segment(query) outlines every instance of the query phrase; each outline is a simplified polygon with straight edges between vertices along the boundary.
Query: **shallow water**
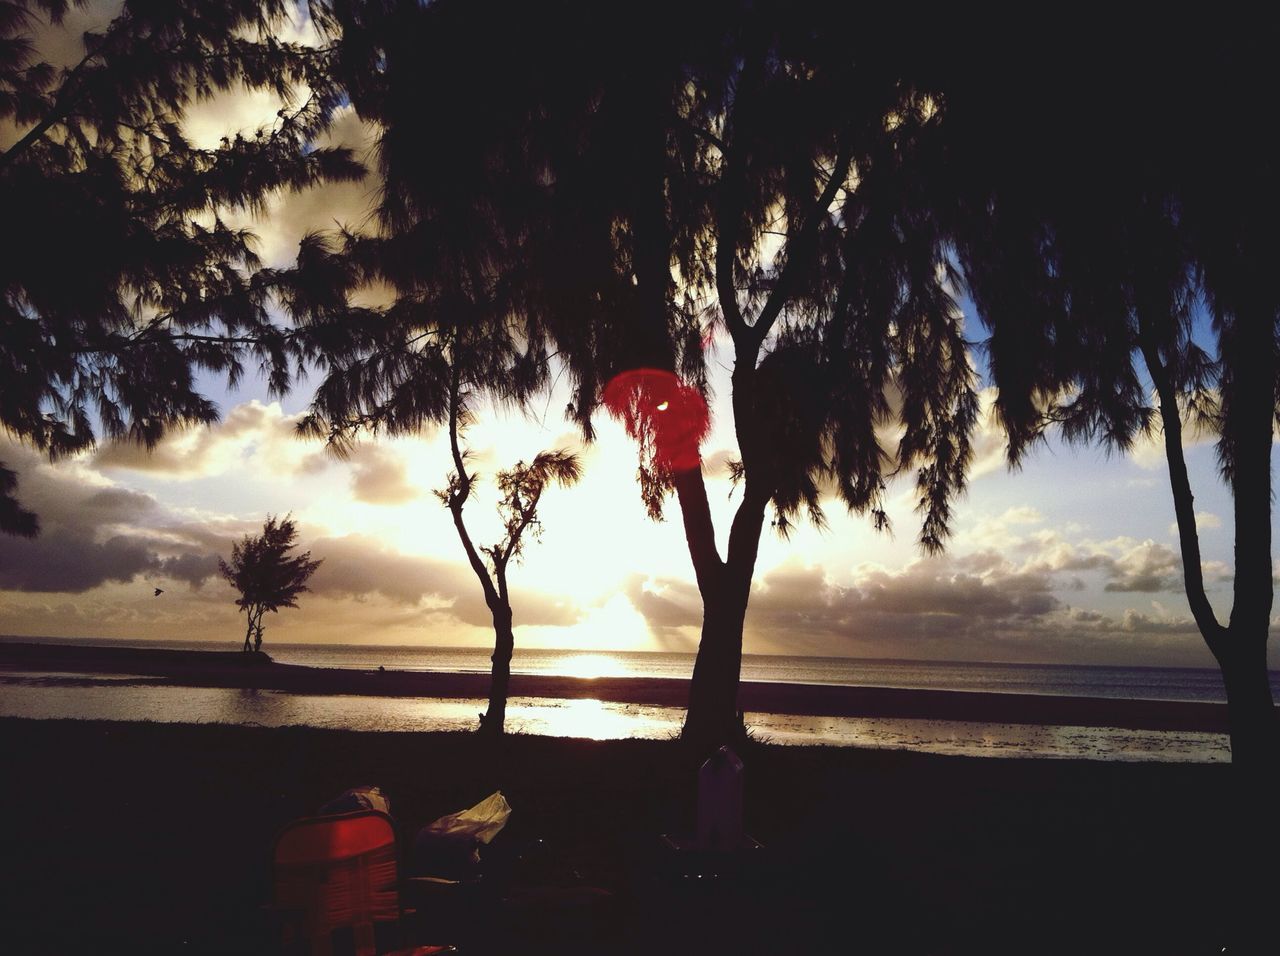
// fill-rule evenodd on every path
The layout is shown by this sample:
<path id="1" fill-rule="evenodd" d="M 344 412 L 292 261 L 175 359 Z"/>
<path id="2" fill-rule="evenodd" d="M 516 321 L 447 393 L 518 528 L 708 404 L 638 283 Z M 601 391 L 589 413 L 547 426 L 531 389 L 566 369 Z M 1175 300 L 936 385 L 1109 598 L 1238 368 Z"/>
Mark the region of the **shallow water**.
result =
<path id="1" fill-rule="evenodd" d="M 1213 667 L 1196 668 L 889 660 L 746 654 L 742 663 L 742 680 L 751 681 L 1000 693 L 1021 693 L 1100 698 L 1226 702 L 1220 673 Z M 389 670 L 488 673 L 490 651 L 482 648 L 272 643 L 265 648 L 277 662 L 309 666 L 372 670 L 382 666 Z M 586 677 L 612 676 L 687 679 L 692 673 L 694 656 L 683 653 L 548 650 L 516 647 L 512 665 L 513 673 Z M 26 641 L 118 647 L 139 646 L 193 650 L 237 650 L 239 645 L 181 641 L 114 641 L 102 639 L 35 639 L 0 635 L 0 642 Z M 1271 672 L 1273 694 L 1280 700 L 1280 672 Z"/>
<path id="2" fill-rule="evenodd" d="M 221 723 L 270 727 L 301 726 L 368 731 L 463 731 L 475 729 L 484 700 L 301 695 L 269 690 L 179 687 L 121 682 L 122 676 L 0 672 L 0 716 L 46 719 L 146 720 L 186 723 Z M 1227 737 L 1221 734 L 889 718 L 846 718 L 747 713 L 746 721 L 756 735 L 777 744 L 812 744 L 907 750 L 939 754 L 993 757 L 1041 757 L 1130 761 L 1227 762 L 1230 756 Z M 594 739 L 671 738 L 678 733 L 684 716 L 683 709 L 608 702 L 592 699 L 517 698 L 508 701 L 507 728 L 513 732 Z"/>

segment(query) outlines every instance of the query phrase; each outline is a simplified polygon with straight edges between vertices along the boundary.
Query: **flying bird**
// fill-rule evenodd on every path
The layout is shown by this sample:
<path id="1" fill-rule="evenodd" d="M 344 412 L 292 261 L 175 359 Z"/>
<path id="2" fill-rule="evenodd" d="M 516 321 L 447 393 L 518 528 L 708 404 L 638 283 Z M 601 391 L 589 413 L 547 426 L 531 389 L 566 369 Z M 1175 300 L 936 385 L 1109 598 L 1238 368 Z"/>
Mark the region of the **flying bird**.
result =
<path id="1" fill-rule="evenodd" d="M 154 588 L 154 596 L 159 596 L 164 593 L 164 590 L 160 588 Z"/>

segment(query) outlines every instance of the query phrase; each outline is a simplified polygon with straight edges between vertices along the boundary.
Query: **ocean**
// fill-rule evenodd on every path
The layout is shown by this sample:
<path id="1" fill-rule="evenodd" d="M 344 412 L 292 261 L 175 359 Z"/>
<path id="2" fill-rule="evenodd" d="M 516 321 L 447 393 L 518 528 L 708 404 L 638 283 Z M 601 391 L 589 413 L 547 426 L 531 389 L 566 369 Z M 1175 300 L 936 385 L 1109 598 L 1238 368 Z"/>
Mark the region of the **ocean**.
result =
<path id="1" fill-rule="evenodd" d="M 0 672 L 0 716 L 230 723 L 275 726 L 300 725 L 374 731 L 464 730 L 473 728 L 484 701 L 297 695 L 271 691 L 150 686 L 145 680 L 122 682 L 118 675 L 81 676 Z M 958 755 L 1212 762 L 1230 759 L 1225 734 L 906 719 L 818 717 L 747 713 L 746 720 L 756 735 L 781 744 L 815 744 L 901 749 Z M 746 655 L 742 667 L 743 680 L 917 689 L 1185 701 L 1225 701 L 1220 675 L 1213 669 L 947 662 Z M 508 705 L 508 727 L 516 732 L 597 738 L 668 737 L 677 734 L 684 714 L 679 709 L 583 700 L 515 698 Z M 457 672 L 488 672 L 488 651 L 477 648 L 437 648 L 348 645 L 268 644 L 265 648 L 278 662 L 320 667 Z M 691 675 L 692 654 L 516 649 L 513 672 L 585 677 L 622 676 L 676 679 Z M 144 646 L 183 649 L 233 649 L 232 645 L 147 641 Z M 121 645 L 124 641 L 58 640 L 62 643 Z M 1273 692 L 1280 696 L 1280 675 L 1272 674 Z"/>

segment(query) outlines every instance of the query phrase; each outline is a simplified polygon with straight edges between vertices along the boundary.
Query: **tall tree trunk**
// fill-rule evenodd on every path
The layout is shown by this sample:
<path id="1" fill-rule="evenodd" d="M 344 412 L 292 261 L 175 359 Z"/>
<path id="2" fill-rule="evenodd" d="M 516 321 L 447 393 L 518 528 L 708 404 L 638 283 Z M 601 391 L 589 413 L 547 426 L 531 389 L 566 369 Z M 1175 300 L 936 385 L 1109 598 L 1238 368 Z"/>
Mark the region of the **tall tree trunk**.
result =
<path id="1" fill-rule="evenodd" d="M 740 679 L 744 623 L 748 600 L 750 581 L 743 588 L 740 582 L 730 582 L 728 569 L 720 573 L 721 582 L 711 590 L 702 592 L 704 612 L 700 641 L 691 682 L 688 707 L 682 736 L 699 752 L 710 752 L 722 744 L 736 741 L 745 732 L 738 707 L 738 690 Z"/>
<path id="2" fill-rule="evenodd" d="M 1227 690 L 1232 742 L 1232 758 L 1242 778 L 1273 777 L 1280 751 L 1277 747 L 1277 728 L 1266 663 L 1266 646 L 1273 602 L 1273 581 L 1271 528 L 1272 502 L 1271 457 L 1273 423 L 1275 419 L 1275 344 L 1274 321 L 1270 310 L 1263 309 L 1238 317 L 1225 358 L 1231 364 L 1232 388 L 1225 411 L 1224 431 L 1230 442 L 1235 537 L 1233 605 L 1224 648 L 1218 656 Z"/>
<path id="3" fill-rule="evenodd" d="M 1174 383 L 1155 346 L 1149 327 L 1143 327 L 1143 355 L 1157 390 L 1189 604 L 1201 634 L 1220 666 L 1227 697 L 1233 783 L 1223 837 L 1229 849 L 1223 880 L 1227 887 L 1227 951 L 1246 954 L 1274 952 L 1274 931 L 1270 917 L 1278 888 L 1274 865 L 1278 842 L 1272 820 L 1275 785 L 1280 775 L 1280 731 L 1270 686 L 1266 652 L 1273 595 L 1271 548 L 1271 441 L 1274 401 L 1275 362 L 1272 324 L 1268 319 L 1238 328 L 1239 337 L 1224 356 L 1235 376 L 1223 428 L 1229 443 L 1235 529 L 1235 573 L 1233 603 L 1229 625 L 1220 625 L 1205 594 L 1193 499 L 1182 443 L 1182 429 Z"/>
<path id="4" fill-rule="evenodd" d="M 737 702 L 741 665 L 744 625 L 766 504 L 748 491 L 738 509 L 731 528 L 727 561 L 718 559 L 702 475 L 699 470 L 677 477 L 676 487 L 684 517 L 685 531 L 704 608 L 701 637 L 690 687 L 689 702 L 682 737 L 698 753 L 708 753 L 724 743 L 739 741 L 744 731 Z"/>
<path id="5" fill-rule="evenodd" d="M 1267 630 L 1257 629 L 1247 632 L 1232 626 L 1226 632 L 1225 649 L 1219 659 L 1228 701 L 1228 717 L 1233 766 L 1242 782 L 1269 783 L 1276 775 L 1280 757 L 1280 726 L 1277 722 L 1267 663 Z"/>
<path id="6" fill-rule="evenodd" d="M 510 666 L 514 650 L 513 619 L 511 608 L 508 604 L 496 607 L 492 614 L 495 638 L 494 652 L 491 657 L 491 677 L 488 709 L 481 719 L 481 732 L 495 736 L 505 734 L 505 716 L 510 677 Z"/>

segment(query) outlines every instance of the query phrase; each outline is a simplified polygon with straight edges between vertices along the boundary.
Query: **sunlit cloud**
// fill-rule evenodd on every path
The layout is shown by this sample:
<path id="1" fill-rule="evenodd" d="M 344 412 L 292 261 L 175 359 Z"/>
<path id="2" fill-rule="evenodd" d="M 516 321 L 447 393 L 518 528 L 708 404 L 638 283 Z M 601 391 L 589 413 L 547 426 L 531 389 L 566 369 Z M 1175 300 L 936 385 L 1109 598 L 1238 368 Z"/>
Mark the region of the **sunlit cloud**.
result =
<path id="1" fill-rule="evenodd" d="M 1216 530 L 1223 526 L 1222 518 L 1215 514 L 1204 511 L 1195 513 L 1195 524 L 1197 532 L 1202 533 L 1209 530 Z M 1180 532 L 1177 522 L 1169 524 L 1168 532 L 1171 537 L 1178 537 Z"/>
<path id="2" fill-rule="evenodd" d="M 349 460 L 353 472 L 351 487 L 355 500 L 373 504 L 392 505 L 402 504 L 419 496 L 422 492 L 409 481 L 405 462 L 391 450 L 383 446 L 368 444 L 358 447 Z"/>
<path id="3" fill-rule="evenodd" d="M 298 440 L 295 429 L 300 415 L 285 415 L 277 401 L 266 405 L 254 400 L 233 407 L 219 423 L 171 431 L 155 448 L 150 450 L 129 441 L 111 441 L 104 444 L 93 457 L 94 466 L 101 469 L 127 469 L 175 479 L 214 476 L 243 468 L 249 459 L 273 475 L 313 472 L 326 467 L 329 461 L 318 444 Z"/>

